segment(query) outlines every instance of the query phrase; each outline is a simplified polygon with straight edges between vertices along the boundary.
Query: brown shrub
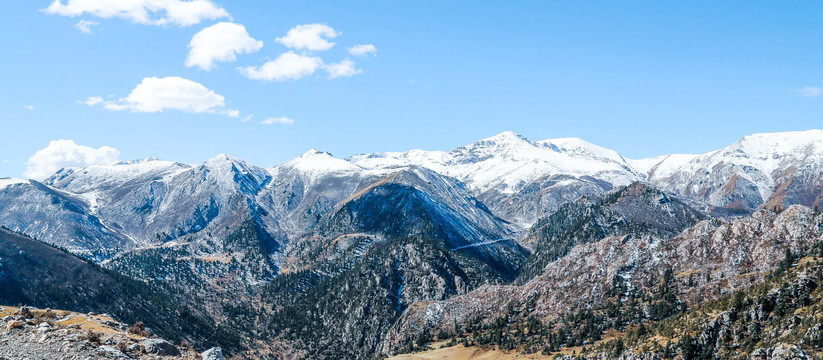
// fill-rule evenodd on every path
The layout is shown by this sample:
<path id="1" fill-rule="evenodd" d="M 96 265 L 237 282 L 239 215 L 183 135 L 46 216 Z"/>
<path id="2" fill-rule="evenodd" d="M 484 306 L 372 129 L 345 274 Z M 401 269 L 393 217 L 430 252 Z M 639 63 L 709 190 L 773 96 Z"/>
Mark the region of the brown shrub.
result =
<path id="1" fill-rule="evenodd" d="M 143 322 L 138 322 L 131 326 L 128 330 L 128 332 L 132 334 L 144 337 L 150 337 L 151 334 L 146 330 L 144 325 Z"/>
<path id="2" fill-rule="evenodd" d="M 90 342 L 91 343 L 100 343 L 101 341 L 101 333 L 92 331 L 93 330 L 87 330 L 86 336 L 86 340 Z"/>
<path id="3" fill-rule="evenodd" d="M 124 354 L 128 353 L 128 342 L 124 340 L 122 340 L 118 342 L 117 345 L 118 350 Z"/>

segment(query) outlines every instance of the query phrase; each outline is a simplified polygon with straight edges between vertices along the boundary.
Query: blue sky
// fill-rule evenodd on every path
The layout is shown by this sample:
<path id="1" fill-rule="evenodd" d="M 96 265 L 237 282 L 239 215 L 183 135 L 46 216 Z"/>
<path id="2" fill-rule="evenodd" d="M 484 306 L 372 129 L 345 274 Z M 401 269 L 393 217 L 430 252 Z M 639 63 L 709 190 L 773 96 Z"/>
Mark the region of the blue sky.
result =
<path id="1" fill-rule="evenodd" d="M 117 150 L 102 155 L 123 160 L 152 157 L 197 164 L 219 153 L 227 153 L 261 166 L 277 165 L 313 147 L 343 157 L 358 153 L 414 149 L 447 150 L 508 130 L 536 139 L 576 136 L 635 159 L 669 153 L 701 153 L 723 147 L 750 133 L 823 128 L 823 101 L 818 86 L 823 86 L 823 4 L 811 1 L 779 2 L 727 2 L 501 1 L 497 2 L 441 1 L 197 1 L 210 7 L 204 14 L 156 12 L 146 19 L 106 15 L 106 9 L 83 8 L 84 0 L 0 1 L 0 124 L 4 130 L 0 147 L 0 176 L 23 177 L 29 158 L 55 140 L 71 140 L 83 149 L 107 146 Z M 234 61 L 215 60 L 210 70 L 186 62 L 194 35 L 221 22 L 242 25 L 249 38 Z M 194 104 L 180 104 L 153 93 L 147 104 L 129 95 L 151 77 L 207 93 Z M 312 70 L 295 76 L 294 64 L 275 63 L 266 76 L 260 66 L 290 52 Z M 284 40 L 294 27 L 309 25 L 333 31 L 314 39 L 297 36 L 291 42 Z M 377 53 L 349 54 L 354 45 L 373 45 Z M 48 154 L 60 157 L 59 151 L 73 151 L 69 145 Z M 257 78 L 237 69 L 254 68 Z M 51 5 L 62 7 L 60 11 L 43 11 Z M 82 32 L 80 21 L 93 22 Z M 214 105 L 214 94 L 222 98 L 222 104 Z M 99 96 L 93 107 L 84 103 Z M 172 6 L 181 0 L 163 0 Z"/>

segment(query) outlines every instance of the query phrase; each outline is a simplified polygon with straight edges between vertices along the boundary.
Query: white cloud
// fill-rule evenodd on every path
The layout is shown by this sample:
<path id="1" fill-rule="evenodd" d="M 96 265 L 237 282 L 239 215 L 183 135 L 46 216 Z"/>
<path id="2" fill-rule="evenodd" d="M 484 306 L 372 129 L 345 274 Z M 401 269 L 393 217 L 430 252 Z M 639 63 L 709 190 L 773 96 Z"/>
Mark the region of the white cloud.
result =
<path id="1" fill-rule="evenodd" d="M 313 74 L 323 63 L 319 57 L 314 57 L 296 54 L 291 51 L 280 55 L 274 60 L 267 62 L 259 67 L 241 67 L 237 68 L 240 73 L 248 78 L 258 80 L 275 81 L 296 80 Z"/>
<path id="2" fill-rule="evenodd" d="M 121 98 L 116 101 L 104 101 L 99 97 L 91 97 L 86 100 L 86 104 L 91 106 L 102 103 L 105 109 L 117 111 L 129 110 L 135 112 L 146 112 L 150 113 L 161 112 L 165 110 L 178 110 L 191 113 L 218 113 L 232 117 L 239 117 L 239 110 L 225 109 L 225 101 L 224 97 L 207 88 L 201 84 L 190 80 L 178 77 L 168 77 L 162 78 L 152 77 L 143 79 L 141 83 L 135 87 L 127 97 Z"/>
<path id="3" fill-rule="evenodd" d="M 97 164 L 108 164 L 116 162 L 120 152 L 116 149 L 111 147 L 105 146 L 96 149 L 86 146 L 76 144 L 73 140 L 56 140 L 50 142 L 47 147 L 38 151 L 29 158 L 24 176 L 35 179 L 43 179 L 49 176 L 61 168 L 70 167 L 79 167 Z"/>
<path id="4" fill-rule="evenodd" d="M 255 115 L 253 114 L 251 114 L 247 116 L 241 121 L 245 123 L 246 122 L 250 122 L 253 118 Z"/>
<path id="5" fill-rule="evenodd" d="M 229 17 L 229 13 L 209 0 L 193 0 L 189 1 L 177 0 L 66 0 L 65 4 L 60 0 L 55 0 L 43 11 L 49 14 L 54 14 L 73 17 L 86 14 L 102 18 L 109 18 L 118 17 L 142 24 L 159 25 L 174 24 L 180 26 L 188 26 L 197 24 L 204 20 L 211 20 Z"/>
<path id="6" fill-rule="evenodd" d="M 329 73 L 329 78 L 333 79 L 341 77 L 349 77 L 357 74 L 362 73 L 362 70 L 355 68 L 355 63 L 347 58 L 338 63 L 327 64 L 322 67 Z"/>
<path id="7" fill-rule="evenodd" d="M 95 105 L 103 102 L 103 98 L 99 96 L 90 96 L 92 97 L 88 97 L 84 102 L 85 104 L 89 106 L 93 106 Z"/>
<path id="8" fill-rule="evenodd" d="M 333 39 L 341 34 L 327 25 L 321 24 L 306 24 L 296 26 L 289 30 L 285 36 L 276 39 L 276 41 L 290 48 L 297 49 L 305 49 L 315 51 L 327 50 L 333 47 L 335 43 L 330 42 L 326 39 Z"/>
<path id="9" fill-rule="evenodd" d="M 226 109 L 228 110 L 220 111 L 220 114 L 225 115 L 229 117 L 235 118 L 239 118 L 240 112 L 239 110 L 235 109 Z"/>
<path id="10" fill-rule="evenodd" d="M 795 91 L 794 92 L 802 96 L 807 97 L 815 97 L 821 95 L 821 88 L 812 86 L 807 86 L 800 89 L 793 90 Z"/>
<path id="11" fill-rule="evenodd" d="M 94 26 L 99 25 L 99 23 L 94 21 L 84 20 L 82 20 L 75 24 L 75 28 L 76 28 L 80 31 L 87 34 L 91 34 L 91 27 Z"/>
<path id="12" fill-rule="evenodd" d="M 369 44 L 361 44 L 348 48 L 349 54 L 355 56 L 365 56 L 371 54 L 376 56 L 377 51 L 376 46 Z"/>
<path id="13" fill-rule="evenodd" d="M 225 22 L 221 22 L 204 29 L 193 36 L 189 45 L 191 49 L 185 62 L 186 67 L 198 66 L 205 70 L 211 70 L 214 66 L 216 62 L 231 62 L 236 60 L 236 55 L 244 53 L 255 53 L 263 47 L 263 42 L 252 38 L 248 33 L 243 25 Z"/>
<path id="14" fill-rule="evenodd" d="M 296 120 L 286 117 L 271 117 L 267 119 L 262 121 L 261 120 L 261 124 L 269 125 L 278 124 L 282 124 L 289 125 L 293 124 Z"/>
<path id="15" fill-rule="evenodd" d="M 34 106 L 32 105 L 23 105 L 23 109 L 24 108 L 28 110 L 33 110 L 34 108 Z"/>

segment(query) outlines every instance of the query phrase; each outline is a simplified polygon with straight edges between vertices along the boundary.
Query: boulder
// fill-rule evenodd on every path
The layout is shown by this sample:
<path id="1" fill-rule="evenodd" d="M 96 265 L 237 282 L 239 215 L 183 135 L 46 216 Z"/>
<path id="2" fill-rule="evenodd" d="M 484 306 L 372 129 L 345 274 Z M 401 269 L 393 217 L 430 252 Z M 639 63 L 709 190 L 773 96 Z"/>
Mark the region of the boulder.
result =
<path id="1" fill-rule="evenodd" d="M 794 345 L 779 344 L 772 348 L 770 360 L 808 360 L 809 356 L 801 349 L 798 346 Z"/>
<path id="2" fill-rule="evenodd" d="M 806 360 L 810 359 L 809 355 L 797 346 L 796 345 L 778 344 L 776 346 L 767 349 L 761 348 L 756 349 L 752 353 L 750 357 L 751 360 Z"/>
<path id="3" fill-rule="evenodd" d="M 8 323 L 5 328 L 8 332 L 9 331 L 16 328 L 22 327 L 24 326 L 24 322 L 19 320 L 15 320 Z"/>
<path id="4" fill-rule="evenodd" d="M 107 358 L 129 358 L 116 348 L 110 346 L 104 345 L 97 348 L 97 355 Z"/>
<path id="5" fill-rule="evenodd" d="M 126 351 L 130 353 L 134 352 L 138 352 L 140 349 L 140 344 L 135 343 L 130 345 L 126 348 Z"/>
<path id="6" fill-rule="evenodd" d="M 147 354 L 154 354 L 164 356 L 179 356 L 180 353 L 177 347 L 165 340 L 159 339 L 148 339 L 141 342 Z"/>
<path id="7" fill-rule="evenodd" d="M 214 347 L 207 350 L 201 354 L 201 356 L 202 360 L 223 360 L 224 358 L 222 353 L 222 349 L 219 347 Z"/>
<path id="8" fill-rule="evenodd" d="M 25 306 L 23 306 L 14 314 L 16 315 L 20 315 L 25 317 L 26 318 L 32 318 L 33 316 L 32 312 L 30 311 L 33 310 L 29 307 Z"/>

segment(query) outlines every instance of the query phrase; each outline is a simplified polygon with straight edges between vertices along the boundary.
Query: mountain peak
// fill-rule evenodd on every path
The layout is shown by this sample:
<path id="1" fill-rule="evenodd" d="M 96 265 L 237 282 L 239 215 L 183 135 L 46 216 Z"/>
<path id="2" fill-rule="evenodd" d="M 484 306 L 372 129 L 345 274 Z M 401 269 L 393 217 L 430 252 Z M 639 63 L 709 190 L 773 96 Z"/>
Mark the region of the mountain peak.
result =
<path id="1" fill-rule="evenodd" d="M 323 172 L 346 171 L 352 171 L 363 170 L 358 166 L 344 160 L 336 158 L 330 153 L 317 150 L 312 148 L 301 155 L 297 158 L 287 162 L 284 166 L 290 167 L 306 173 L 315 174 Z"/>
<path id="2" fill-rule="evenodd" d="M 309 158 L 321 156 L 322 157 L 333 157 L 332 153 L 317 150 L 317 149 L 312 148 L 300 155 L 299 158 Z"/>
<path id="3" fill-rule="evenodd" d="M 206 163 L 227 162 L 244 162 L 240 159 L 224 153 L 221 153 L 207 160 Z"/>
<path id="4" fill-rule="evenodd" d="M 242 170 L 247 170 L 253 167 L 253 166 L 238 158 L 230 155 L 221 153 L 205 161 L 203 165 L 208 168 L 222 168 L 230 166 L 235 167 Z"/>
<path id="5" fill-rule="evenodd" d="M 498 134 L 480 141 L 481 142 L 509 143 L 524 142 L 530 142 L 530 140 L 523 136 L 518 134 L 511 131 L 505 131 Z"/>
<path id="6" fill-rule="evenodd" d="M 30 181 L 28 180 L 14 178 L 10 178 L 6 177 L 4 178 L 0 178 L 0 189 L 2 189 L 12 185 L 27 183 Z"/>
<path id="7" fill-rule="evenodd" d="M 766 133 L 758 133 L 745 136 L 735 143 L 733 147 L 740 148 L 747 152 L 766 152 L 787 153 L 801 147 L 805 148 L 810 145 L 820 144 L 823 149 L 823 130 L 815 129 L 810 130 L 786 132 Z"/>
<path id="8" fill-rule="evenodd" d="M 151 162 L 162 161 L 156 157 L 148 157 L 146 158 L 120 161 L 112 165 L 115 165 L 113 166 L 124 165 L 130 165 L 147 163 Z"/>
<path id="9" fill-rule="evenodd" d="M 562 138 L 550 139 L 536 142 L 540 146 L 556 151 L 565 153 L 574 156 L 582 156 L 592 158 L 606 159 L 620 163 L 625 163 L 626 159 L 622 157 L 619 153 L 613 150 L 599 146 L 577 137 Z"/>

